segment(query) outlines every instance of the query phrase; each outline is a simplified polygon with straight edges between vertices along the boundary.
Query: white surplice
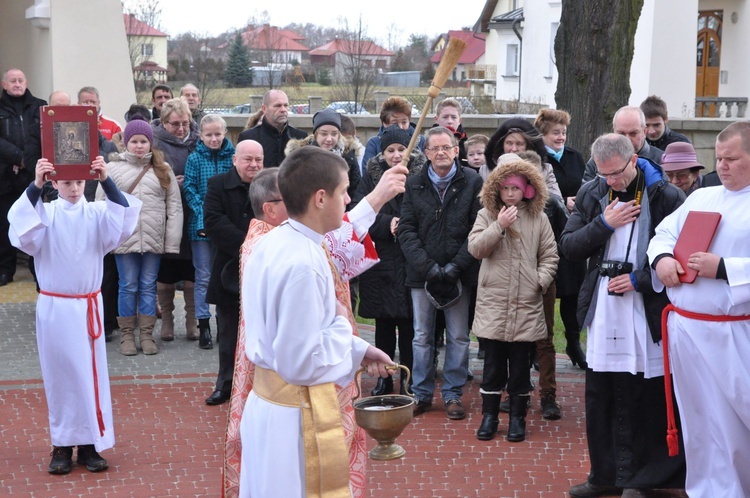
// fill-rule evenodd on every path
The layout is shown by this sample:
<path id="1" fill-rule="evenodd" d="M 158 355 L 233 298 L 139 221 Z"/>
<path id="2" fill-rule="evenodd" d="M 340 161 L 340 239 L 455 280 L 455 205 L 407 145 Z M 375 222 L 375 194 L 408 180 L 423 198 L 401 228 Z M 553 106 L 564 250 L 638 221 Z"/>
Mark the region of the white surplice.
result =
<path id="1" fill-rule="evenodd" d="M 661 346 L 653 342 L 647 323 L 643 298 L 643 294 L 635 291 L 626 292 L 621 296 L 609 296 L 607 289 L 609 277 L 599 277 L 595 313 L 587 334 L 587 356 L 589 368 L 601 372 L 627 372 L 631 374 L 642 372 L 645 378 L 651 378 L 663 375 L 663 358 Z M 635 262 L 636 257 L 640 219 L 633 223 L 617 228 L 610 238 L 603 260 L 625 261 L 628 243 L 632 230 L 632 244 L 626 261 Z M 619 209 L 626 204 L 621 202 L 616 205 L 614 209 Z"/>
<path id="2" fill-rule="evenodd" d="M 342 387 L 351 381 L 369 346 L 367 342 L 353 334 L 351 326 L 346 317 L 336 315 L 336 298 L 334 282 L 329 261 L 322 247 L 324 236 L 293 220 L 289 220 L 264 236 L 254 248 L 243 271 L 242 312 L 247 334 L 245 352 L 249 360 L 255 364 L 274 371 L 289 384 L 307 386 L 332 382 Z M 240 479 L 240 497 L 271 497 L 269 496 L 302 497 L 305 493 L 305 470 L 301 412 L 299 408 L 280 406 L 267 402 L 251 392 L 244 411 L 241 427 L 243 452 Z"/>
<path id="3" fill-rule="evenodd" d="M 62 198 L 46 204 L 39 200 L 33 207 L 25 191 L 11 208 L 8 215 L 10 225 L 9 236 L 13 245 L 33 257 L 39 286 L 44 291 L 68 295 L 82 295 L 100 290 L 103 273 L 103 257 L 129 237 L 135 229 L 141 205 L 138 199 L 123 193 L 129 204 L 127 208 L 112 202 L 88 202 L 83 199 L 73 205 Z M 36 308 L 37 341 L 49 416 L 51 441 L 54 446 L 72 446 L 93 444 L 98 452 L 114 446 L 114 433 L 104 333 L 94 342 L 100 404 L 105 430 L 101 436 L 97 422 L 91 343 L 87 327 L 87 300 L 57 297 L 39 294 Z M 97 297 L 100 321 L 103 325 L 102 299 L 100 293 Z"/>
<path id="4" fill-rule="evenodd" d="M 689 496 L 712 498 L 750 497 L 750 321 L 726 322 L 697 321 L 672 312 L 668 322 L 670 358 L 676 397 L 679 405 L 687 464 L 686 490 Z M 649 246 L 648 255 L 652 262 L 659 254 L 671 254 L 689 211 L 710 211 L 722 213 L 722 218 L 709 251 L 724 258 L 728 280 L 697 277 L 693 284 L 683 284 L 666 290 L 671 302 L 680 309 L 712 315 L 750 315 L 750 187 L 734 193 L 721 186 L 699 189 L 692 193 L 681 207 L 661 222 Z M 652 271 L 655 290 L 660 291 L 664 286 Z"/>

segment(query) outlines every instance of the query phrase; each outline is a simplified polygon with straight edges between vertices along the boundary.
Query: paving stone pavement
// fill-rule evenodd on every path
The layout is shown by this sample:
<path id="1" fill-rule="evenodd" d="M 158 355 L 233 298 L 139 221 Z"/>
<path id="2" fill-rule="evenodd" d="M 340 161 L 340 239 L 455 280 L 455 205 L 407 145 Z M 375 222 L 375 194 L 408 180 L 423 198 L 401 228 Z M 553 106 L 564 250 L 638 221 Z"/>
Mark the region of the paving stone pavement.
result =
<path id="1" fill-rule="evenodd" d="M 166 343 L 156 340 L 160 350 L 156 356 L 125 357 L 118 353 L 118 339 L 106 345 L 112 389 L 116 446 L 102 454 L 111 464 L 107 471 L 94 474 L 77 465 L 67 477 L 47 474 L 50 448 L 46 405 L 37 354 L 34 321 L 35 288 L 29 272 L 20 266 L 14 282 L 0 289 L 0 463 L 0 496 L 51 497 L 220 497 L 223 438 L 226 424 L 227 404 L 210 408 L 203 401 L 212 391 L 218 365 L 217 350 L 204 351 L 185 339 L 181 292 L 177 298 L 176 341 Z M 541 419 L 538 396 L 534 395 L 528 419 L 528 441 L 510 445 L 501 434 L 507 430 L 507 419 L 501 416 L 500 435 L 491 442 L 479 442 L 474 435 L 481 420 L 481 400 L 478 392 L 482 366 L 473 343 L 470 367 L 477 377 L 468 383 L 463 398 L 468 417 L 463 421 L 448 421 L 438 391 L 433 410 L 413 420 L 398 440 L 408 453 L 401 460 L 381 462 L 369 460 L 367 471 L 369 496 L 418 497 L 564 497 L 570 485 L 585 480 L 588 470 L 583 411 L 583 374 L 562 355 L 558 355 L 558 398 L 563 410 L 563 419 L 552 422 Z M 361 326 L 361 335 L 372 343 L 374 339 L 373 327 Z M 364 378 L 363 391 L 374 388 L 374 379 Z M 376 444 L 369 439 L 368 449 Z"/>

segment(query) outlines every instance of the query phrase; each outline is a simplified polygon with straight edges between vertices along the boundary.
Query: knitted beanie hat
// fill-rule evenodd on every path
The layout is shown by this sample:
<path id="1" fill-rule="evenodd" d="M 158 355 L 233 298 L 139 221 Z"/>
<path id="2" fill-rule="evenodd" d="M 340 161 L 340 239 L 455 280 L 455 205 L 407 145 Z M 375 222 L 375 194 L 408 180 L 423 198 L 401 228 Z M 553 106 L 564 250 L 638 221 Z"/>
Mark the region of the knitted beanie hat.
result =
<path id="1" fill-rule="evenodd" d="M 411 138 L 408 132 L 397 125 L 391 125 L 384 129 L 380 137 L 380 151 L 383 152 L 391 145 L 395 143 L 408 147 Z"/>
<path id="2" fill-rule="evenodd" d="M 126 145 L 134 135 L 144 135 L 153 146 L 154 136 L 152 126 L 138 115 L 135 115 L 129 123 L 127 124 L 123 133 L 123 140 Z"/>
<path id="3" fill-rule="evenodd" d="M 503 180 L 501 186 L 513 185 L 519 188 L 523 193 L 523 197 L 526 199 L 531 199 L 536 195 L 536 190 L 533 186 L 529 184 L 527 178 L 519 174 L 515 174 L 510 176 Z"/>
<path id="4" fill-rule="evenodd" d="M 313 117 L 313 134 L 319 128 L 324 125 L 332 125 L 341 131 L 341 121 L 339 113 L 334 110 L 330 109 L 324 109 L 315 113 Z"/>

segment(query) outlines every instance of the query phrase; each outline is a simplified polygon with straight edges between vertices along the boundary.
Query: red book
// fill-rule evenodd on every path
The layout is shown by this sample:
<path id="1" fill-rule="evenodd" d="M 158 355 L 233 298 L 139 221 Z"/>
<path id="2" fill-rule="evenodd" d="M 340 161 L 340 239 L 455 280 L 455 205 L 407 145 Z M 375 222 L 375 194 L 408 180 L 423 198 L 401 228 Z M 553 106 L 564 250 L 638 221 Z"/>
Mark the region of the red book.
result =
<path id="1" fill-rule="evenodd" d="M 698 275 L 697 271 L 688 267 L 688 262 L 690 255 L 699 252 L 707 252 L 712 241 L 721 219 L 721 214 L 716 212 L 690 211 L 679 234 L 677 241 L 674 248 L 674 257 L 681 265 L 686 272 L 678 277 L 682 283 L 693 283 Z"/>
<path id="2" fill-rule="evenodd" d="M 50 180 L 83 180 L 94 179 L 99 176 L 91 168 L 91 164 L 98 154 L 98 126 L 96 109 L 91 106 L 42 106 L 40 110 L 42 156 L 53 164 L 55 171 L 45 179 Z"/>

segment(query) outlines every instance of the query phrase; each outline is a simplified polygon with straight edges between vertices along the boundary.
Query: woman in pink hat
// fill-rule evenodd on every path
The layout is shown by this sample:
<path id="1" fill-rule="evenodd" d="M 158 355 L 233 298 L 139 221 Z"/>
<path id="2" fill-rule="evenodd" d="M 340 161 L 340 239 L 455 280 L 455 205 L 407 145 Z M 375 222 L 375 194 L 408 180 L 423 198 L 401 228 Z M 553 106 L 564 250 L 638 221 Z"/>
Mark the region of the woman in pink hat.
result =
<path id="1" fill-rule="evenodd" d="M 691 143 L 675 142 L 668 145 L 662 157 L 662 167 L 671 183 L 682 190 L 686 195 L 690 195 L 694 191 L 703 186 L 703 176 L 699 173 L 705 167 L 697 162 L 697 155 Z"/>

